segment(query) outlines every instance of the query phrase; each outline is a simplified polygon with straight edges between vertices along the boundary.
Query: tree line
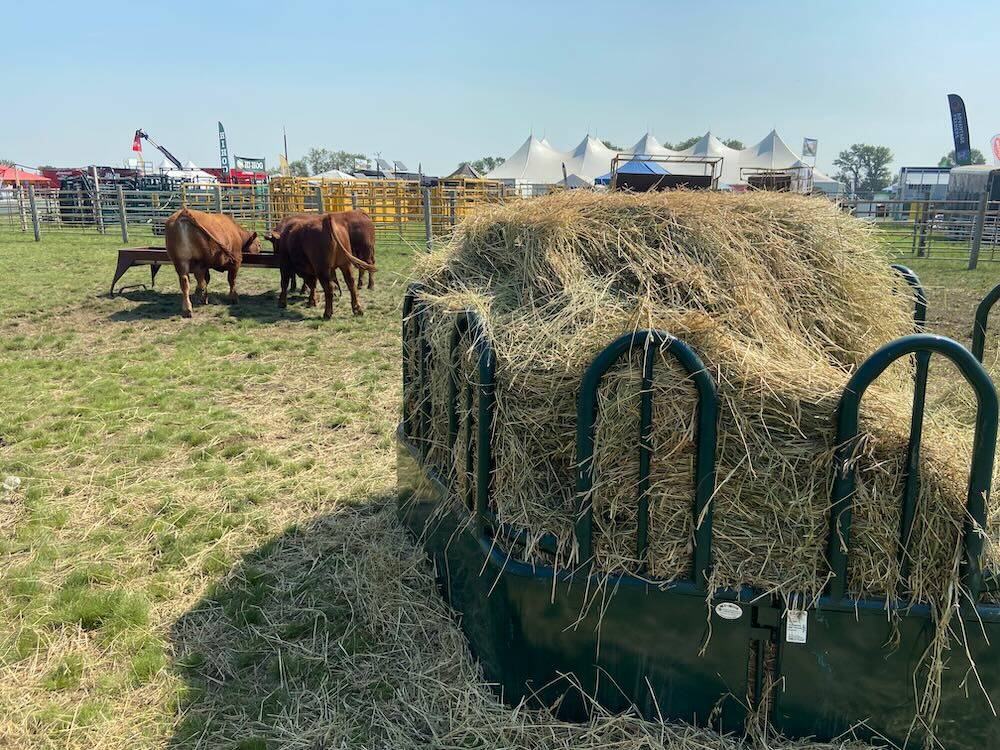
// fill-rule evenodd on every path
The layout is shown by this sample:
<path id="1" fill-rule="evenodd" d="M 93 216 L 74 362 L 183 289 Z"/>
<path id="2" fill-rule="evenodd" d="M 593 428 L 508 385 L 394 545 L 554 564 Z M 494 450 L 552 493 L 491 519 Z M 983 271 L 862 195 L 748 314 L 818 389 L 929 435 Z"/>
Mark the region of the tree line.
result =
<path id="1" fill-rule="evenodd" d="M 350 173 L 356 171 L 358 162 L 367 162 L 368 158 L 365 154 L 348 152 L 342 150 L 332 151 L 325 148 L 317 148 L 313 147 L 308 150 L 304 157 L 288 162 L 290 176 L 307 177 L 336 169 Z M 271 170 L 275 173 L 279 170 Z"/>

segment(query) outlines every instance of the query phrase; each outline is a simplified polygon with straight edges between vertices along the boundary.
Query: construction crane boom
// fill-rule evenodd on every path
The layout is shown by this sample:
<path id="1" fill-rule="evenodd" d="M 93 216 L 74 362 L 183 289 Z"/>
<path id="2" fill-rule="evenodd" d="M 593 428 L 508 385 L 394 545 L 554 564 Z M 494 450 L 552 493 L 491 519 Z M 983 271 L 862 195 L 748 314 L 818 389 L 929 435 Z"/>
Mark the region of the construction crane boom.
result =
<path id="1" fill-rule="evenodd" d="M 141 129 L 137 129 L 135 135 L 135 139 L 144 139 L 159 150 L 178 170 L 183 170 L 184 168 L 183 164 L 169 151 L 164 147 L 155 142 L 146 132 Z"/>

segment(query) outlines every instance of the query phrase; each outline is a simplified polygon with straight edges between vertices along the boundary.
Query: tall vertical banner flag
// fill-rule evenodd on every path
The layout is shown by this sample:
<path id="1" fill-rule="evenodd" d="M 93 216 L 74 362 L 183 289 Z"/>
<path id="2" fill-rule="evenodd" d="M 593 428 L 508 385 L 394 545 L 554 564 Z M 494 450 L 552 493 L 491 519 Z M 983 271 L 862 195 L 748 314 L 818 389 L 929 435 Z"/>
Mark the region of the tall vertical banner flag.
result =
<path id="1" fill-rule="evenodd" d="M 134 136 L 132 147 L 132 151 L 141 153 L 142 149 L 140 132 L 141 131 L 137 130 Z"/>
<path id="2" fill-rule="evenodd" d="M 994 164 L 1000 166 L 1000 134 L 996 134 L 991 140 L 991 149 L 993 156 Z"/>
<path id="3" fill-rule="evenodd" d="M 229 181 L 230 168 L 227 141 L 223 125 L 220 120 L 218 123 L 218 131 L 220 155 L 220 166 L 224 177 Z"/>
<path id="4" fill-rule="evenodd" d="M 948 98 L 955 149 L 955 160 L 957 165 L 971 165 L 971 149 L 968 123 L 965 104 L 961 97 L 955 94 L 949 94 Z"/>
<path id="5" fill-rule="evenodd" d="M 817 153 L 818 139 L 804 138 L 802 150 L 802 156 L 807 157 L 816 157 Z"/>

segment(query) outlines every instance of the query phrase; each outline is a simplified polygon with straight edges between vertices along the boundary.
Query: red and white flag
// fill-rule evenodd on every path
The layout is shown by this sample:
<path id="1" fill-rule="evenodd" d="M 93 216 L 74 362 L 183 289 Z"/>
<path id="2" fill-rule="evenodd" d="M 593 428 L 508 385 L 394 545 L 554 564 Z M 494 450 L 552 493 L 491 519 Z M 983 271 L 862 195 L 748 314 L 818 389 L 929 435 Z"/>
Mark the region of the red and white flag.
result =
<path id="1" fill-rule="evenodd" d="M 139 132 L 140 131 L 136 131 L 133 142 L 132 147 L 133 152 L 142 152 L 141 138 Z"/>

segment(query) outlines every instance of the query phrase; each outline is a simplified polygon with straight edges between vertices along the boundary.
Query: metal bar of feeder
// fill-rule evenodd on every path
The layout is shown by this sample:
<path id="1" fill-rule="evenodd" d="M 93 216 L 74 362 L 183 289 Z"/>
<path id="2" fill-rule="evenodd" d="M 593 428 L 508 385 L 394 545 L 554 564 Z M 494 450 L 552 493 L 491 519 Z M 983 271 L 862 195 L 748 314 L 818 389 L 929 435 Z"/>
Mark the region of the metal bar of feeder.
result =
<path id="1" fill-rule="evenodd" d="M 843 599 L 847 589 L 848 552 L 850 548 L 853 497 L 856 481 L 853 459 L 858 440 L 860 405 L 866 389 L 898 358 L 921 352 L 942 354 L 953 362 L 976 393 L 977 405 L 972 460 L 968 485 L 965 528 L 963 533 L 964 557 L 962 565 L 962 581 L 974 602 L 982 590 L 983 575 L 982 568 L 983 539 L 981 533 L 986 527 L 986 511 L 991 487 L 997 431 L 998 405 L 996 390 L 987 372 L 972 354 L 958 343 L 946 337 L 928 334 L 910 334 L 884 345 L 863 363 L 848 382 L 838 404 L 834 477 L 827 547 L 827 558 L 833 577 L 828 586 L 828 595 L 837 600 Z"/>
<path id="2" fill-rule="evenodd" d="M 638 523 L 636 548 L 637 558 L 644 567 L 648 548 L 649 498 L 652 428 L 652 395 L 654 358 L 655 349 L 647 345 L 643 351 L 643 363 L 640 406 L 638 506 Z"/>
<path id="3" fill-rule="evenodd" d="M 993 307 L 1000 298 L 1000 285 L 997 285 L 983 298 L 977 307 L 973 326 L 971 350 L 973 354 L 979 362 L 983 362 L 985 347 L 985 341 L 989 316 Z"/>
<path id="4" fill-rule="evenodd" d="M 593 560 L 593 489 L 595 430 L 597 414 L 597 392 L 605 374 L 626 354 L 647 345 L 671 353 L 691 377 L 698 393 L 698 420 L 694 499 L 692 511 L 695 530 L 691 580 L 699 587 L 706 585 L 711 561 L 712 525 L 712 499 L 715 488 L 718 398 L 714 382 L 701 360 L 686 343 L 659 330 L 641 330 L 624 334 L 604 348 L 594 359 L 583 376 L 577 407 L 577 436 L 576 535 L 581 565 L 591 565 Z"/>

